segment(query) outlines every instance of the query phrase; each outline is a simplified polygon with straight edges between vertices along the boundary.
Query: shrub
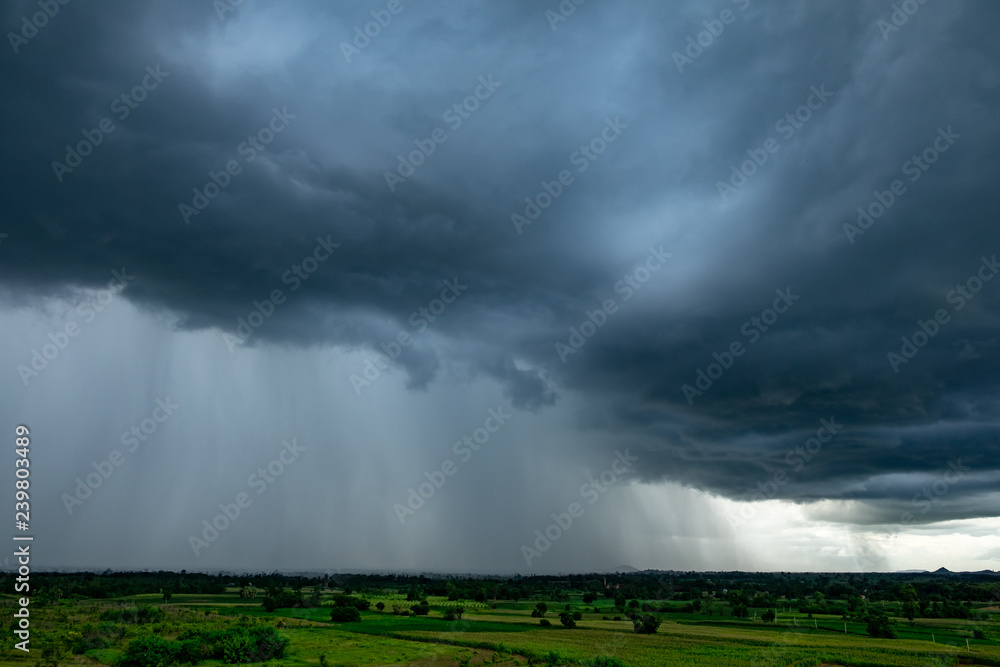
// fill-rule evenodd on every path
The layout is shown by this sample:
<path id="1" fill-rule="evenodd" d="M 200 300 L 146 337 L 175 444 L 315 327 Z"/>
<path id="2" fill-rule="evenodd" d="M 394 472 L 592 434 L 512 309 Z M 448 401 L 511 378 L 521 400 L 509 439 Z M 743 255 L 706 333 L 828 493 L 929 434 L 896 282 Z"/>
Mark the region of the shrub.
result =
<path id="1" fill-rule="evenodd" d="M 134 639 L 129 643 L 125 653 L 117 663 L 119 667 L 166 667 L 175 661 L 175 649 L 172 642 L 154 635 L 144 635 Z"/>
<path id="2" fill-rule="evenodd" d="M 560 621 L 565 627 L 570 629 L 576 627 L 575 621 L 572 617 L 572 615 L 566 612 L 560 613 Z"/>
<path id="3" fill-rule="evenodd" d="M 429 614 L 430 608 L 429 604 L 425 599 L 417 604 L 412 606 L 411 609 L 414 615 L 423 615 L 425 616 Z"/>
<path id="4" fill-rule="evenodd" d="M 539 625 L 545 627 L 549 627 L 551 626 L 551 622 L 549 620 L 542 618 L 539 623 L 541 624 Z"/>
<path id="5" fill-rule="evenodd" d="M 589 663 L 588 667 L 626 667 L 625 665 L 615 658 L 604 656 L 597 656 Z"/>

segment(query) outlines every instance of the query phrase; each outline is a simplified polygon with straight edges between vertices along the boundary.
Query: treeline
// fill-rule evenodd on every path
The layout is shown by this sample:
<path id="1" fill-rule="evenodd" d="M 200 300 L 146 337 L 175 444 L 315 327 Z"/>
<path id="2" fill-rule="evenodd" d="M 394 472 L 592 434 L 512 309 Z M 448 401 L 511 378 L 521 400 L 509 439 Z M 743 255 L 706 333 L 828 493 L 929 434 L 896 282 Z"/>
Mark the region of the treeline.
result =
<path id="1" fill-rule="evenodd" d="M 233 578 L 198 573 L 152 572 L 133 573 L 104 571 L 104 573 L 32 573 L 32 603 L 44 604 L 54 603 L 60 599 L 101 599 L 153 593 L 190 594 L 219 594 L 225 592 L 227 583 Z M 14 590 L 15 574 L 5 573 L 0 575 L 0 582 L 7 591 Z"/>
<path id="2" fill-rule="evenodd" d="M 292 599 L 281 599 L 281 591 L 291 590 L 297 607 L 314 603 L 317 590 L 339 590 L 345 594 L 376 595 L 384 591 L 405 592 L 413 602 L 432 596 L 485 603 L 496 600 L 568 600 L 570 593 L 583 593 L 590 600 L 602 597 L 647 600 L 696 601 L 704 598 L 731 599 L 734 591 L 740 595 L 731 601 L 752 607 L 775 606 L 777 600 L 799 600 L 804 607 L 823 608 L 831 602 L 862 598 L 872 602 L 915 602 L 921 612 L 946 614 L 958 604 L 1000 600 L 1000 577 L 996 574 L 891 573 L 857 574 L 789 573 L 661 573 L 653 572 L 517 577 L 424 576 L 391 574 L 348 574 L 305 576 L 270 573 L 233 575 L 174 572 L 107 572 L 99 573 L 38 573 L 32 577 L 33 603 L 48 604 L 63 598 L 115 598 L 140 594 L 164 594 L 166 599 L 177 594 L 219 594 L 235 587 L 241 591 L 259 591 L 283 606 Z M 13 590 L 15 574 L 0 574 L 6 590 Z"/>

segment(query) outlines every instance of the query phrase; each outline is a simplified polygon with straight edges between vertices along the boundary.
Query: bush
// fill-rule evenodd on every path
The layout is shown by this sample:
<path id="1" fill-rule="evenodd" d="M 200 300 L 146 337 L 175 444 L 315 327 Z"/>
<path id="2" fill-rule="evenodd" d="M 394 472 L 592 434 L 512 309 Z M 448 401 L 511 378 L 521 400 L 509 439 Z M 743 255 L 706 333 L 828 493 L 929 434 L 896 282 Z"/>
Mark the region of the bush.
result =
<path id="1" fill-rule="evenodd" d="M 166 667 L 175 661 L 176 650 L 174 646 L 175 643 L 154 635 L 144 635 L 132 640 L 128 645 L 125 653 L 117 662 L 118 667 Z"/>
<path id="2" fill-rule="evenodd" d="M 104 612 L 100 615 L 100 620 L 126 624 L 148 624 L 162 622 L 165 617 L 165 613 L 162 608 L 156 607 L 145 606 L 143 607 L 130 607 L 122 609 L 111 609 Z"/>
<path id="3" fill-rule="evenodd" d="M 423 615 L 425 616 L 429 614 L 430 608 L 429 604 L 425 599 L 417 604 L 412 606 L 411 610 L 414 615 Z"/>
<path id="4" fill-rule="evenodd" d="M 615 658 L 604 656 L 597 656 L 588 665 L 588 667 L 626 667 L 624 664 Z"/>
<path id="5" fill-rule="evenodd" d="M 543 618 L 540 621 L 540 626 L 546 627 L 550 627 L 552 623 L 548 620 Z"/>
<path id="6" fill-rule="evenodd" d="M 355 606 L 336 606 L 331 609 L 331 621 L 336 622 L 361 622 L 361 617 L 360 612 Z"/>
<path id="7" fill-rule="evenodd" d="M 575 621 L 572 617 L 572 615 L 566 612 L 560 613 L 560 621 L 565 627 L 570 629 L 576 627 Z"/>
<path id="8" fill-rule="evenodd" d="M 283 657 L 289 640 L 279 634 L 275 628 L 264 625 L 240 625 L 242 626 L 223 630 L 188 630 L 181 634 L 176 642 L 171 642 L 175 662 L 195 663 L 201 659 L 214 659 L 229 663 L 239 663 L 260 662 Z M 148 667 L 140 664 L 136 667 Z"/>

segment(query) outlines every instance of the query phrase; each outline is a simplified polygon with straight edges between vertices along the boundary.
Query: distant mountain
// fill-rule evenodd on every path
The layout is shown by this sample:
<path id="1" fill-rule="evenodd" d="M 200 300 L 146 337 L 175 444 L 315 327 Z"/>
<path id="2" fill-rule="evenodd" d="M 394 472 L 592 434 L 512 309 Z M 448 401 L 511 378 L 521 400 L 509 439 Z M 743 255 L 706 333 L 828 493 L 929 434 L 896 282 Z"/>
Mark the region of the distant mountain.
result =
<path id="1" fill-rule="evenodd" d="M 640 572 L 636 567 L 628 565 L 621 565 L 611 571 L 613 572 L 618 573 Z"/>
<path id="2" fill-rule="evenodd" d="M 937 570 L 934 571 L 934 574 L 938 574 L 942 575 L 947 574 L 955 574 L 943 566 Z"/>

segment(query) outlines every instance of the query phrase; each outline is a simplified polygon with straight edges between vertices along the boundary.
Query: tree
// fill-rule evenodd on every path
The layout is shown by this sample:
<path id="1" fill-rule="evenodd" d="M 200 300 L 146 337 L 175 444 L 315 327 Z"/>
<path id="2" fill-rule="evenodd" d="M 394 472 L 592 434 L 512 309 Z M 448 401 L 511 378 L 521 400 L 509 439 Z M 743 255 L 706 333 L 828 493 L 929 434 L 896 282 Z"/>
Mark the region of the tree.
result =
<path id="1" fill-rule="evenodd" d="M 170 590 L 169 589 L 165 589 L 162 593 L 162 599 L 163 603 L 167 603 L 171 600 L 172 594 Z"/>
<path id="2" fill-rule="evenodd" d="M 737 603 L 733 608 L 733 616 L 737 618 L 747 618 L 749 614 L 749 610 L 747 606 L 741 603 Z"/>
<path id="3" fill-rule="evenodd" d="M 902 605 L 903 609 L 902 609 L 904 617 L 911 621 L 911 626 L 918 612 L 918 605 L 916 600 L 907 600 Z"/>
<path id="4" fill-rule="evenodd" d="M 886 638 L 895 639 L 897 636 L 893 625 L 887 615 L 881 612 L 873 612 L 868 616 L 867 629 L 868 633 L 871 637 L 878 638 Z"/>
<path id="5" fill-rule="evenodd" d="M 635 633 L 644 634 L 655 634 L 661 622 L 659 619 L 650 614 L 640 615 L 636 615 L 632 620 Z"/>
<path id="6" fill-rule="evenodd" d="M 776 618 L 776 615 L 773 609 L 768 609 L 763 613 L 761 617 L 762 621 L 767 622 L 774 622 Z"/>
<path id="7" fill-rule="evenodd" d="M 544 615 L 548 610 L 547 604 L 543 602 L 536 603 L 536 609 L 539 617 L 544 617 Z"/>
<path id="8" fill-rule="evenodd" d="M 336 622 L 360 622 L 361 618 L 359 610 L 353 606 L 336 606 L 331 609 L 331 621 Z"/>
<path id="9" fill-rule="evenodd" d="M 385 609 L 385 605 L 384 603 L 380 601 L 375 605 L 377 610 L 381 612 Z"/>

